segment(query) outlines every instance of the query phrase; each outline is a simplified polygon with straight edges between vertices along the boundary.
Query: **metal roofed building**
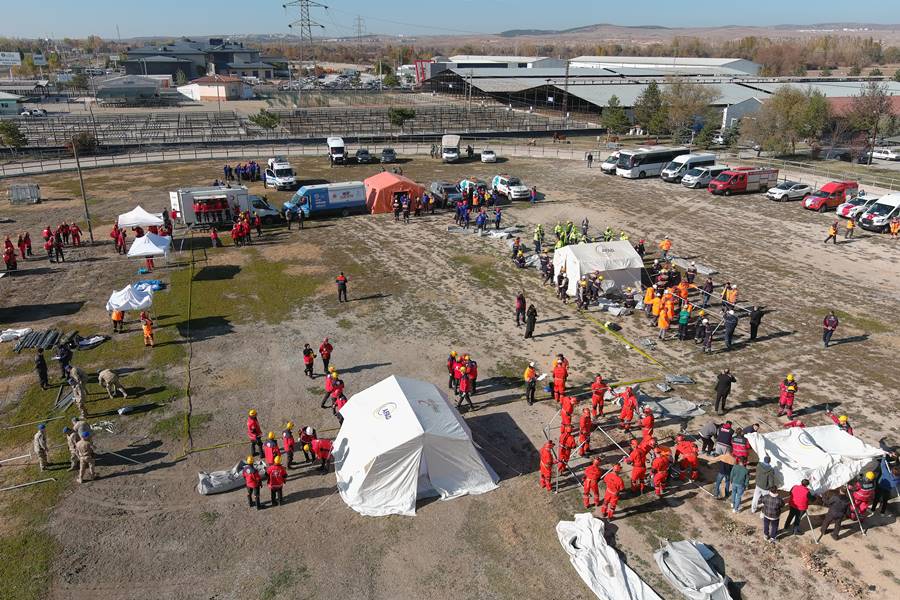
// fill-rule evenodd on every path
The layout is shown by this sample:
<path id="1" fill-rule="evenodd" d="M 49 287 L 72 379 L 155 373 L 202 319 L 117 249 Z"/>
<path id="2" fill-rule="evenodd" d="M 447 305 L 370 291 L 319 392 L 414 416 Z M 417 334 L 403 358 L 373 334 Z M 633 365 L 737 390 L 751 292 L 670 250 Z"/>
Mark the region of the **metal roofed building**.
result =
<path id="1" fill-rule="evenodd" d="M 19 104 L 22 99 L 20 96 L 4 92 L 0 92 L 0 115 L 5 116 L 18 115 L 21 109 Z"/>
<path id="2" fill-rule="evenodd" d="M 622 68 L 631 67 L 635 68 L 672 69 L 699 67 L 710 68 L 726 68 L 749 75 L 759 75 L 760 65 L 749 60 L 738 58 L 704 58 L 682 57 L 640 57 L 618 56 L 579 56 L 570 60 L 570 66 L 574 67 L 595 68 Z"/>
<path id="3" fill-rule="evenodd" d="M 195 75 L 195 63 L 190 60 L 174 56 L 152 55 L 150 56 L 138 56 L 127 60 L 122 63 L 125 69 L 126 75 L 167 75 L 176 80 L 180 71 L 186 78 L 190 78 Z"/>

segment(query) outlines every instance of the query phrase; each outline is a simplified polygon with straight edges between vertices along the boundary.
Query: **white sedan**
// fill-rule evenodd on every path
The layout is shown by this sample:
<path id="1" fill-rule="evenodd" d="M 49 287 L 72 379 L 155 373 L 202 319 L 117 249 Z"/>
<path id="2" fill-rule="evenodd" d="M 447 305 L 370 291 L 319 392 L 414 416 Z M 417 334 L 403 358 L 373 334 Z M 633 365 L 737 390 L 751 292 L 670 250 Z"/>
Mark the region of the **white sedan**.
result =
<path id="1" fill-rule="evenodd" d="M 806 184 L 786 180 L 771 188 L 766 192 L 766 197 L 775 201 L 782 201 L 801 200 L 813 192 L 812 187 Z"/>
<path id="2" fill-rule="evenodd" d="M 497 163 L 497 157 L 494 151 L 489 149 L 483 149 L 480 155 L 480 159 L 482 163 Z"/>
<path id="3" fill-rule="evenodd" d="M 896 161 L 900 160 L 900 148 L 890 148 L 884 147 L 882 148 L 877 148 L 871 153 L 873 158 L 884 160 Z"/>

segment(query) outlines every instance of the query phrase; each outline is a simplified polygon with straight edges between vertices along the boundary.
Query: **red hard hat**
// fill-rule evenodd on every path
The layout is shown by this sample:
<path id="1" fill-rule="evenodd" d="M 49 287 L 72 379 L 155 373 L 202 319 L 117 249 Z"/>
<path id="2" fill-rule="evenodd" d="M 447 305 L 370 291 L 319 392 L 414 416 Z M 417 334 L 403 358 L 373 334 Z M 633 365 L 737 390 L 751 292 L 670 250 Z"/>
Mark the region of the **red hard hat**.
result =
<path id="1" fill-rule="evenodd" d="M 620 463 L 617 463 L 613 468 L 613 470 L 617 472 L 620 471 L 621 471 L 622 467 Z"/>

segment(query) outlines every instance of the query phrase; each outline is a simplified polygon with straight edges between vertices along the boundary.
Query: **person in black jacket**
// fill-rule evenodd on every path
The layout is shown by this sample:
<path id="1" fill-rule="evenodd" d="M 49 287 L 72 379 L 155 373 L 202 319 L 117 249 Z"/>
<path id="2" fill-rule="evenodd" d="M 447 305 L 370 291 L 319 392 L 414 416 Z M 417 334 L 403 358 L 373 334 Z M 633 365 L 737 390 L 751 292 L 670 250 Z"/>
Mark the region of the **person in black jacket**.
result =
<path id="1" fill-rule="evenodd" d="M 753 306 L 750 311 L 749 318 L 750 333 L 749 340 L 751 341 L 755 341 L 757 337 L 758 329 L 764 314 L 763 307 Z"/>
<path id="2" fill-rule="evenodd" d="M 843 490 L 837 490 L 824 500 L 824 505 L 829 509 L 823 520 L 820 527 L 820 534 L 819 539 L 826 534 L 829 526 L 834 523 L 834 529 L 831 535 L 833 539 L 838 540 L 843 520 L 847 515 L 850 504 L 848 493 Z"/>
<path id="3" fill-rule="evenodd" d="M 526 312 L 526 316 L 525 323 L 526 324 L 525 337 L 527 339 L 533 339 L 533 335 L 536 322 L 537 312 L 535 305 L 531 304 L 528 308 Z"/>
<path id="4" fill-rule="evenodd" d="M 48 380 L 47 365 L 42 351 L 38 350 L 35 357 L 34 363 L 36 372 L 42 389 L 47 389 L 48 385 Z"/>
<path id="5" fill-rule="evenodd" d="M 731 374 L 729 369 L 726 369 L 719 374 L 718 374 L 715 386 L 716 396 L 715 407 L 716 413 L 720 415 L 725 413 L 725 405 L 727 398 L 730 393 L 732 383 L 736 383 L 736 378 Z"/>

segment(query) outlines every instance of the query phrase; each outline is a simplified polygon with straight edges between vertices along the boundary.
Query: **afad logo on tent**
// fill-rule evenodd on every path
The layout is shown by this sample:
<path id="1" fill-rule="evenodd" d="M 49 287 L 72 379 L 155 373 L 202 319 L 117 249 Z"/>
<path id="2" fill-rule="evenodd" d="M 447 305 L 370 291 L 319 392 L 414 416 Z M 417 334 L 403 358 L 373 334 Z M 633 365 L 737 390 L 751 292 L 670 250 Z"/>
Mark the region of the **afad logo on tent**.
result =
<path id="1" fill-rule="evenodd" d="M 382 418 L 385 420 L 390 420 L 392 417 L 392 411 L 396 411 L 397 407 L 397 404 L 393 402 L 388 402 L 378 407 L 372 414 L 377 418 Z"/>

